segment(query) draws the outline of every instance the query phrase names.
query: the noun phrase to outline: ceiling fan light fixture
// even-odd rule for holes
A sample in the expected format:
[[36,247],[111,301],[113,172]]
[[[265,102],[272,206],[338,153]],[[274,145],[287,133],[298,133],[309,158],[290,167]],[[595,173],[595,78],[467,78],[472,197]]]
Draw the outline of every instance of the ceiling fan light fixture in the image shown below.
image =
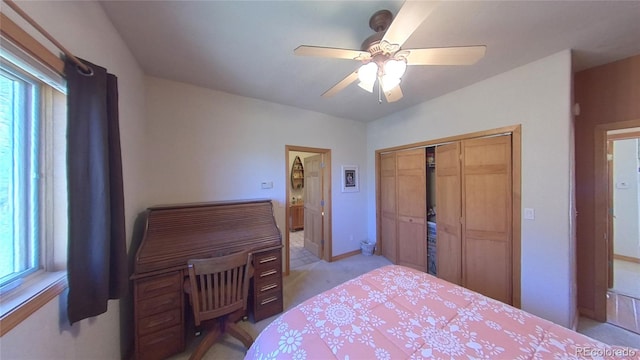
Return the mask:
[[378,71],[378,67],[376,63],[372,62],[363,65],[359,68],[358,73],[358,78],[361,83],[370,84],[372,86],[376,79]]
[[390,75],[385,74],[381,79],[381,83],[382,89],[385,93],[391,90],[400,84],[401,80],[399,77],[397,77]]
[[371,93],[373,93],[373,89],[375,84],[375,82],[366,82],[360,81],[358,85],[361,88]]
[[384,63],[384,76],[391,76],[400,79],[404,74],[406,70],[407,65],[406,60],[402,60],[390,59]]

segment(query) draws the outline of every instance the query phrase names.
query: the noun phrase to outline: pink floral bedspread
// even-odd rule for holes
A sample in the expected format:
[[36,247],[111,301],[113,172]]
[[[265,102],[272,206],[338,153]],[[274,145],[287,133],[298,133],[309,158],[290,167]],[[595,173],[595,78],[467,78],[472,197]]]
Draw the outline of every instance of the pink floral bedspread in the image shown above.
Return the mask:
[[417,359],[424,358],[447,359],[580,359],[586,358],[603,359],[640,359],[640,350],[610,346],[510,306],[421,272],[401,266],[389,265],[372,271],[318,295],[289,310],[266,327],[259,335],[244,359]]

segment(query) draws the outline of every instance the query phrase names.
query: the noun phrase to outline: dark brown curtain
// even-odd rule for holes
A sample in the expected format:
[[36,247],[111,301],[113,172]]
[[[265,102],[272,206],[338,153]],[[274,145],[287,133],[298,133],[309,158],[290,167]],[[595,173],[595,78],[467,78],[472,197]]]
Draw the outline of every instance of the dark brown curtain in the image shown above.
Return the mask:
[[123,186],[119,128],[117,78],[103,68],[89,62],[84,62],[92,71],[86,75],[73,61],[67,60],[65,66],[65,75],[67,82],[68,119],[67,136],[68,204],[68,277],[69,289],[67,311],[71,323],[106,312],[108,300],[122,297],[127,289],[126,235],[125,231]]

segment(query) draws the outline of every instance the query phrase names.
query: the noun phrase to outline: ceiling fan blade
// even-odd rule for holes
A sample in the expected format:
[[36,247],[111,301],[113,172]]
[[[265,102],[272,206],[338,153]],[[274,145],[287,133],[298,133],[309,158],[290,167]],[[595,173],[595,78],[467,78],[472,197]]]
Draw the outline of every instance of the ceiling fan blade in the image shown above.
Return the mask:
[[403,50],[409,52],[406,57],[407,65],[470,65],[475,63],[483,57],[484,57],[486,50],[486,46],[483,45],[479,46],[448,47],[440,48],[411,49]]
[[358,74],[357,70],[347,76],[342,80],[335,85],[324,93],[323,92],[322,97],[330,97],[345,88],[353,82],[358,79]]
[[403,94],[400,85],[398,85],[389,91],[385,92],[384,93],[387,102],[390,103],[400,100],[403,96]]
[[308,56],[323,57],[343,59],[358,60],[364,60],[368,59],[372,56],[369,52],[357,50],[335,48],[312,46],[301,45],[294,50],[294,54],[301,56]]
[[402,46],[404,43],[434,9],[437,5],[437,1],[411,1],[407,0],[404,3],[387,30],[382,40],[394,45]]

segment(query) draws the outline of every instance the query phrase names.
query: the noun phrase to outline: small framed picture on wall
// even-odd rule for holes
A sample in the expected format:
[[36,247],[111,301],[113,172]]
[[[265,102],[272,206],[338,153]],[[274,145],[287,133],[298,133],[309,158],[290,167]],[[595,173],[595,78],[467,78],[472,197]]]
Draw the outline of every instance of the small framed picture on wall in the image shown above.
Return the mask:
[[342,177],[342,192],[359,192],[359,177],[358,166],[352,165],[343,165],[341,173]]

